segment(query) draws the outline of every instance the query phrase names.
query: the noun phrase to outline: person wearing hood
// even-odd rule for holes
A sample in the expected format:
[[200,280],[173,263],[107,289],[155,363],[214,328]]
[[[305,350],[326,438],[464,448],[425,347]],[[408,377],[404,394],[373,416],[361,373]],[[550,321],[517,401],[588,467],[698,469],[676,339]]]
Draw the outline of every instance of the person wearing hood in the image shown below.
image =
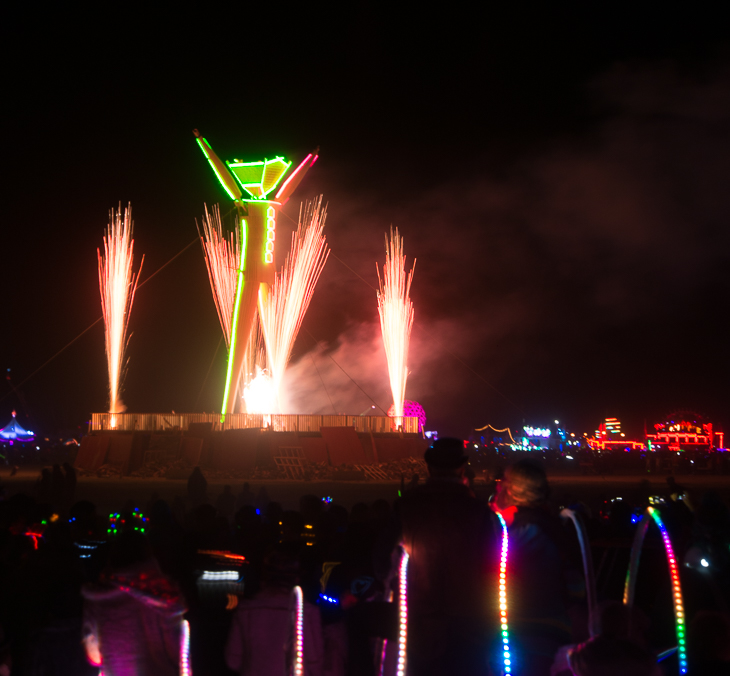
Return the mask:
[[181,593],[176,584],[161,573],[144,535],[137,531],[126,531],[117,536],[111,547],[109,568],[100,578],[98,583],[84,585],[82,592],[84,600],[84,642],[88,658],[91,663],[102,668],[105,676],[176,676],[180,673],[182,620],[186,609]]

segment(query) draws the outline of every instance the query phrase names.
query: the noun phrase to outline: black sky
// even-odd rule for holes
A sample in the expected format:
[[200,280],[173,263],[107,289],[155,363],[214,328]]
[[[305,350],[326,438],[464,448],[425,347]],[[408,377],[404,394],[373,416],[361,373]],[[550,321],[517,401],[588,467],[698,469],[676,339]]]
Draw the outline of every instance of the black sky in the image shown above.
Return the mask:
[[[283,155],[295,159],[320,144],[322,157],[284,211],[296,219],[299,200],[323,193],[330,206],[326,232],[334,255],[327,265],[295,349],[291,372],[293,405],[300,409],[362,411],[371,403],[331,362],[331,354],[379,404],[390,404],[374,292],[344,264],[373,285],[389,224],[400,227],[409,257],[418,259],[413,292],[416,314],[407,397],[424,403],[431,428],[462,435],[483,424],[544,424],[557,417],[577,431],[591,431],[605,415],[618,415],[637,433],[673,409],[695,409],[727,428],[729,408],[727,334],[730,191],[730,54],[726,21],[719,5],[661,5],[624,8],[619,4],[543,3],[538,8],[402,5],[363,2],[339,6],[253,4],[168,11],[14,8],[2,23],[4,131],[2,218],[4,316],[0,364],[18,385],[100,315],[95,259],[111,206],[132,201],[135,223],[135,250],[145,255],[143,281],[194,239],[203,205],[226,200],[190,134],[197,126],[223,158]],[[213,410],[219,406],[225,355],[218,346],[220,331],[200,248],[196,243],[139,291],[132,314],[129,371],[122,396],[131,411]],[[15,407],[22,421],[49,432],[76,426],[107,405],[103,331],[98,325],[16,391],[0,385],[0,425]],[[330,394],[324,392],[312,366],[317,364]]]

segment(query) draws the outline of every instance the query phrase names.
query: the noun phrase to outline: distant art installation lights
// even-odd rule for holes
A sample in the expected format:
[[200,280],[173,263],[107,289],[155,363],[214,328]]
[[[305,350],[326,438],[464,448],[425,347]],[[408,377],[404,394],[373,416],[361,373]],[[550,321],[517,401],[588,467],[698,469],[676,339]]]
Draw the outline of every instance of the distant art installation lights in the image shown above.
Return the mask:
[[[223,421],[226,415],[234,412],[247,353],[251,339],[257,308],[262,309],[268,302],[269,291],[275,280],[275,247],[278,210],[290,197],[302,179],[318,158],[317,150],[309,154],[291,171],[292,163],[279,156],[273,158],[250,162],[220,160],[207,141],[198,131],[194,131],[197,142],[226,193],[233,202],[236,211],[238,246],[238,266],[235,272],[235,292],[232,305],[230,327],[227,332],[230,337],[227,368],[221,412]],[[217,297],[217,305],[221,314],[221,306]]]

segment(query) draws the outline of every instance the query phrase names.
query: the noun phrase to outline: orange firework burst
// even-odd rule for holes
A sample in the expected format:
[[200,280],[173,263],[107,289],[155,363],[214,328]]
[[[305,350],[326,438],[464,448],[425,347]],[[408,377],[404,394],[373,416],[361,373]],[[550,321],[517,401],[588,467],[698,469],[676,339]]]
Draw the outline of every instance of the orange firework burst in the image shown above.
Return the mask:
[[410,337],[414,316],[414,309],[409,295],[415,267],[415,260],[409,274],[405,271],[406,258],[403,252],[403,238],[399,237],[398,229],[391,228],[389,242],[387,236],[385,241],[386,257],[382,279],[377,265],[379,285],[378,305],[383,341],[387,360],[390,383],[394,405],[394,417],[399,427],[402,423],[406,384],[408,373],[407,363]]
[[268,359],[269,371],[274,391],[275,401],[279,402],[279,394],[284,373],[293,345],[310,302],[317,282],[326,262],[329,252],[323,232],[326,218],[326,206],[322,206],[322,196],[306,204],[300,212],[298,230],[292,234],[292,245],[281,273],[277,275],[268,297],[260,297],[260,313]]
[[111,209],[110,220],[104,239],[104,254],[97,248],[98,267],[102,309],[105,326],[105,342],[109,376],[110,413],[122,413],[125,408],[120,398],[121,385],[124,375],[124,354],[128,341],[127,333],[128,322],[143,261],[143,257],[137,274],[133,274],[133,225],[131,204],[122,212],[120,203],[118,210]]

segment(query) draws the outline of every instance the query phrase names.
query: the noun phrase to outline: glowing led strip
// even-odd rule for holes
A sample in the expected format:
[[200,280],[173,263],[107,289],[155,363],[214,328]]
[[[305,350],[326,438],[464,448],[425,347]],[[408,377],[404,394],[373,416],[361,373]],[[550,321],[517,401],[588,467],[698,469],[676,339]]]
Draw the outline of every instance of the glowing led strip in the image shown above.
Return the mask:
[[[673,600],[675,615],[675,625],[677,640],[678,665],[680,674],[686,674],[688,670],[686,648],[685,612],[677,563],[667,529],[661,519],[659,512],[655,507],[649,506],[646,513],[651,516],[661,533],[668,563],[672,587]],[[642,545],[649,521],[645,515],[638,527],[632,549],[630,563],[625,585],[624,596],[624,604],[633,605],[635,582]]]
[[301,586],[295,586],[293,590],[296,605],[295,612],[295,653],[293,669],[294,676],[303,676],[304,671],[303,656],[303,596]]
[[188,620],[183,620],[181,630],[181,645],[180,672],[181,676],[192,676],[192,671],[190,665],[190,630]]
[[675,623],[678,646],[678,653],[679,671],[681,675],[687,673],[687,662],[685,636],[685,614],[678,568],[676,558],[674,554],[670,538],[666,528],[661,519],[658,510],[650,506],[647,510],[661,531],[670,572],[673,596],[674,609],[675,613]]
[[499,576],[499,597],[500,617],[504,671],[505,674],[512,674],[512,664],[509,640],[506,573],[508,556],[508,550],[509,542],[507,525],[502,515],[497,513],[502,529],[502,541]]
[[398,647],[397,676],[405,676],[406,666],[407,628],[408,617],[407,594],[407,571],[409,556],[404,550],[400,564],[399,579],[399,640]]

